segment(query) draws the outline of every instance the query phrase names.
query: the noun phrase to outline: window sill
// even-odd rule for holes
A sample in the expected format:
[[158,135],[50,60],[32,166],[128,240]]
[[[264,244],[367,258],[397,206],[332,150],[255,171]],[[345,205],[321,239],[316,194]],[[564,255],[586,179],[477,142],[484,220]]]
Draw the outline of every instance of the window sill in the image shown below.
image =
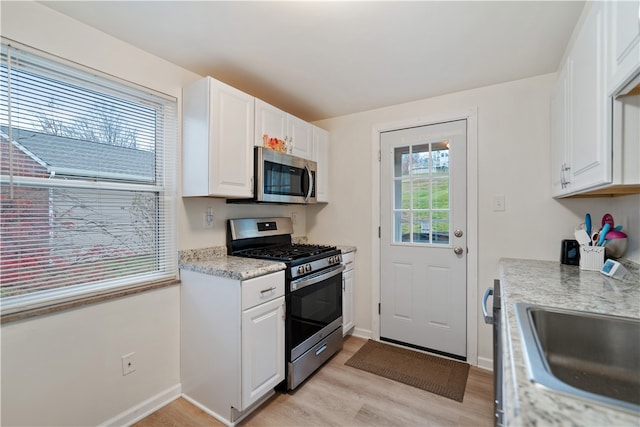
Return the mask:
[[171,286],[177,285],[181,283],[179,279],[169,279],[167,280],[150,282],[134,287],[113,291],[103,294],[86,297],[81,297],[74,300],[25,310],[7,314],[0,316],[0,324],[4,324],[20,320],[23,320],[60,311],[81,307],[87,305],[99,303],[119,298],[149,291]]

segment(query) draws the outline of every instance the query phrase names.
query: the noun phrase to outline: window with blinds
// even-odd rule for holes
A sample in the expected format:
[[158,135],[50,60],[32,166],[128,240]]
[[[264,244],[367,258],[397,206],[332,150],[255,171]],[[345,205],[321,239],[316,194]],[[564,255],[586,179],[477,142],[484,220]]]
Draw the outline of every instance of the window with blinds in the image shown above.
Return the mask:
[[3,314],[108,292],[177,276],[177,254],[175,242],[175,193],[176,103],[175,99],[24,48],[17,48],[3,39],[0,70],[0,297]]

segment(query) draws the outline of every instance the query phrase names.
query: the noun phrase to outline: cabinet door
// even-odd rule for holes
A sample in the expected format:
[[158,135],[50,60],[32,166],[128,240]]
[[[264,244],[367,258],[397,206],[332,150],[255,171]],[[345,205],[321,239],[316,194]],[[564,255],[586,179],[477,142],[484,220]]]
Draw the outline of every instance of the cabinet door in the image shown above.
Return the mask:
[[241,410],[245,410],[271,390],[285,378],[284,372],[285,366],[284,352],[285,302],[284,297],[280,297],[242,312],[242,406]]
[[288,141],[287,128],[287,113],[259,99],[255,99],[255,138],[254,142],[255,146],[264,146],[263,141],[264,135],[268,135],[269,138],[275,138]]
[[234,88],[207,76],[187,86],[183,91],[183,139],[182,150],[183,196],[213,196],[235,198],[243,198],[252,196],[254,115],[254,98]]
[[343,274],[343,335],[346,335],[354,325],[354,302],[353,298],[354,278],[354,269],[345,270]]
[[567,163],[569,168],[569,193],[596,186],[611,181],[611,138],[607,136],[606,93],[604,75],[604,16],[602,4],[594,3],[580,29],[567,61],[568,81],[569,85],[568,122],[569,159]]
[[632,0],[628,1],[606,1],[608,33],[609,37],[607,53],[609,70],[608,83],[608,94],[610,95],[626,83],[640,68],[640,0]]
[[302,120],[294,116],[288,115],[288,130],[287,132],[289,140],[288,140],[292,147],[291,152],[292,155],[306,159],[311,160],[313,159],[314,152],[313,147],[313,126],[309,123]]
[[566,193],[566,163],[567,159],[566,118],[567,110],[566,106],[567,92],[567,74],[565,68],[558,74],[558,78],[552,92],[550,107],[550,124],[551,128],[550,139],[551,145],[550,149],[551,157],[551,192],[554,197]]
[[329,200],[329,147],[329,133],[321,128],[315,127],[313,128],[314,148],[314,155],[312,160],[317,161],[316,184],[316,196],[317,202],[328,202]]
[[232,198],[252,197],[253,155],[254,108],[254,98],[226,84],[211,79],[211,140],[209,182],[210,191],[211,195],[222,196]]

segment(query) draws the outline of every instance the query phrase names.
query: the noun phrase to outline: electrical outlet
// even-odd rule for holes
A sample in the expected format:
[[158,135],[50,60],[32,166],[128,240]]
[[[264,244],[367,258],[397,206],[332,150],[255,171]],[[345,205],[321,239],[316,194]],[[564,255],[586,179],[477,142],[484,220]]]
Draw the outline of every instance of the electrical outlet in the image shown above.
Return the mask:
[[292,224],[297,224],[297,212],[291,212],[291,216]]
[[122,372],[123,376],[125,376],[135,371],[136,370],[135,357],[135,352],[132,352],[123,356],[122,357]]
[[493,211],[499,212],[504,211],[505,211],[505,197],[503,194],[493,195]]
[[209,207],[203,214],[203,224],[204,228],[213,228],[214,220],[213,208]]

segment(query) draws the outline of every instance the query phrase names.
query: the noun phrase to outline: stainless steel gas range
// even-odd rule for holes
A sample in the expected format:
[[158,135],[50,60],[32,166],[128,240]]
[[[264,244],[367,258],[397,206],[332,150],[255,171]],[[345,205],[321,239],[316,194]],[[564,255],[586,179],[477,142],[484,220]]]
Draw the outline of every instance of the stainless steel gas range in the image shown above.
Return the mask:
[[342,348],[342,273],[344,269],[340,250],[333,246],[298,244],[292,243],[293,226],[290,217],[276,217],[273,218],[230,219],[227,224],[227,250],[230,255],[278,261],[286,263],[285,278],[286,321],[285,325],[286,385],[288,390],[295,389],[334,354]]

